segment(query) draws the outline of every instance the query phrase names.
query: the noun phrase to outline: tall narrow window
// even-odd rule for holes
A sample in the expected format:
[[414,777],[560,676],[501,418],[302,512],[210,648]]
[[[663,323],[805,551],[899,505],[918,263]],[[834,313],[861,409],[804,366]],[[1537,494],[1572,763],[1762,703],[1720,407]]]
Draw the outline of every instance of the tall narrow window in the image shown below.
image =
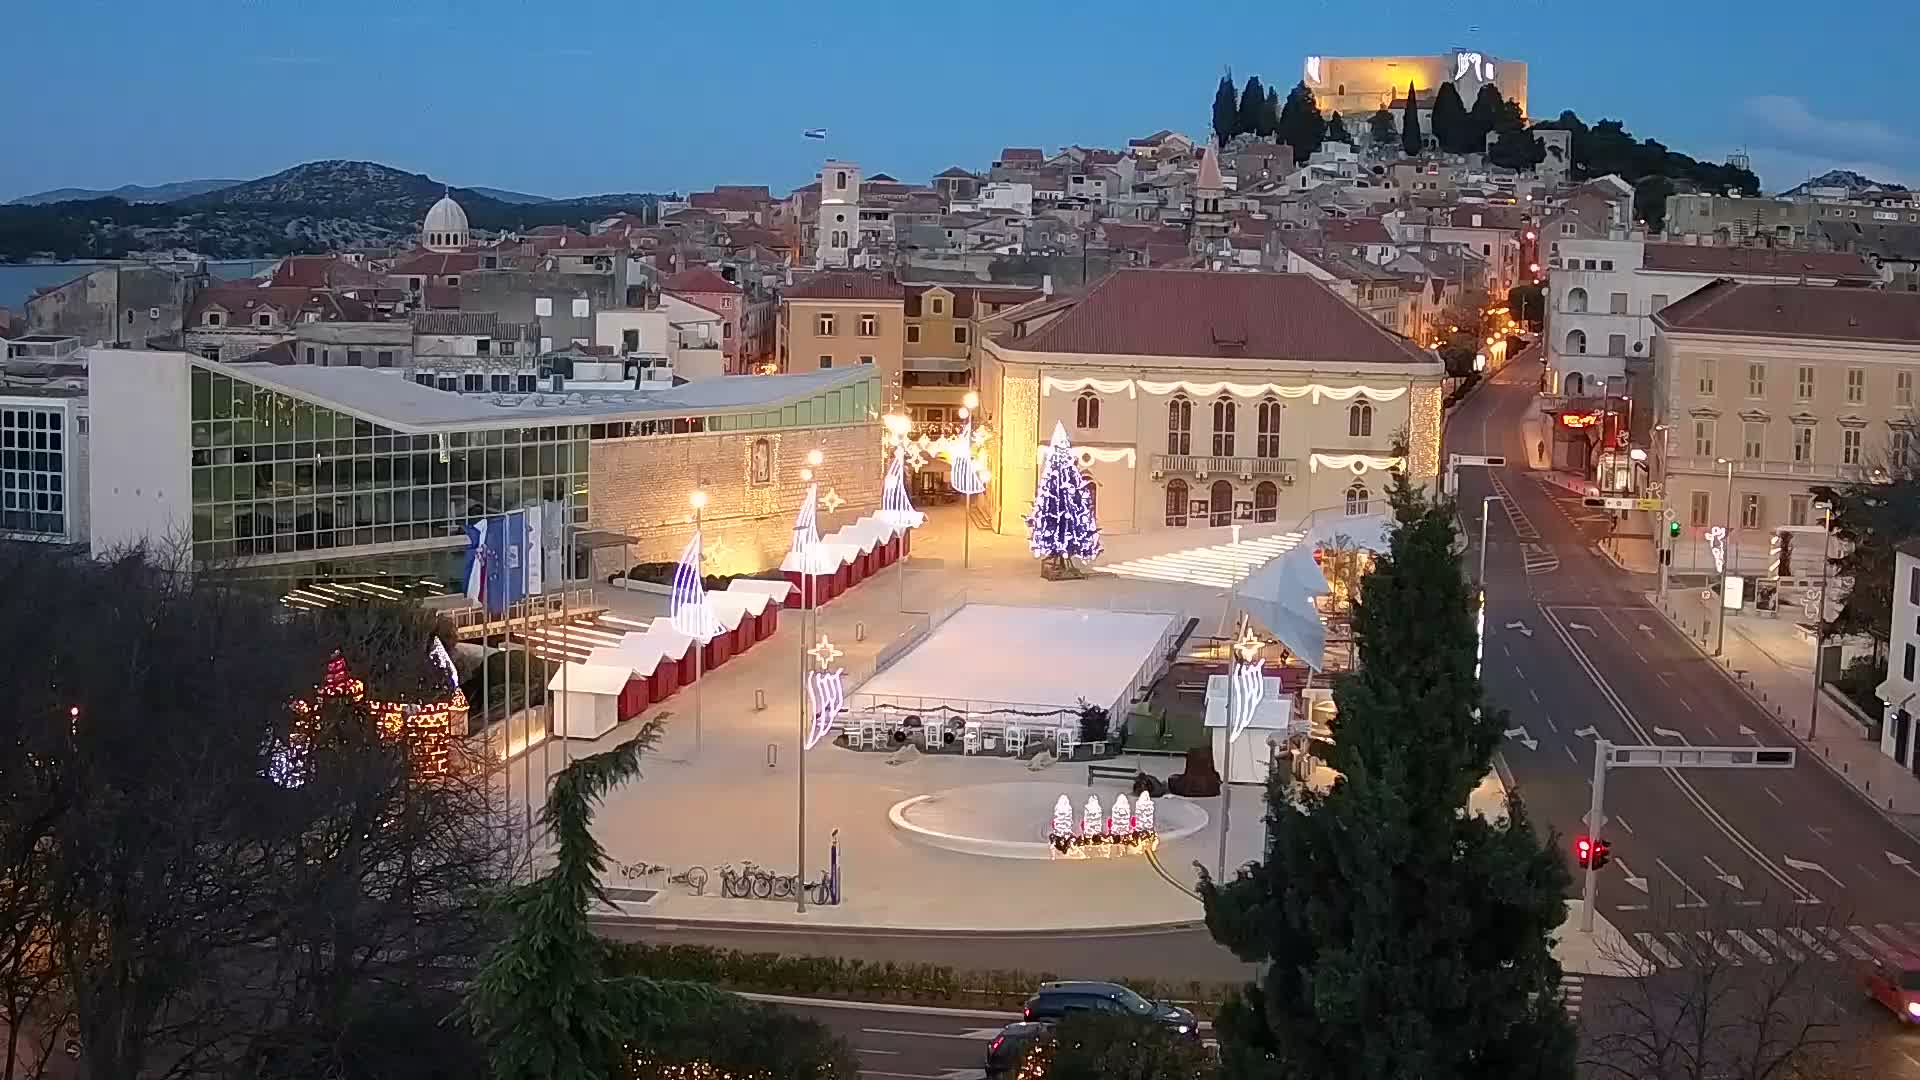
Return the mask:
[[816,335],[821,336],[835,336],[835,316],[831,313],[819,313],[816,318]]
[[1348,516],[1360,516],[1369,513],[1370,492],[1364,485],[1356,482],[1347,489],[1345,495],[1345,511]]
[[1182,480],[1176,479],[1169,482],[1166,489],[1165,512],[1165,522],[1166,526],[1181,527],[1187,526],[1189,504],[1188,485]]
[[1271,481],[1263,481],[1256,486],[1254,496],[1254,519],[1256,523],[1272,523],[1277,521],[1277,511],[1278,491],[1277,486]]
[[1749,397],[1758,398],[1764,398],[1766,391],[1766,364],[1757,362],[1747,364],[1747,393]]
[[1863,368],[1849,368],[1846,373],[1846,402],[1857,404],[1864,402],[1865,372]]
[[863,337],[872,337],[877,336],[877,315],[873,313],[862,313],[859,319],[859,335]]
[[1813,459],[1813,450],[1814,430],[1813,425],[1795,425],[1793,448],[1793,462],[1801,464],[1811,463]]
[[1706,491],[1692,491],[1690,495],[1689,523],[1695,527],[1706,527],[1710,520],[1710,493]]
[[1280,457],[1280,431],[1281,403],[1275,399],[1269,398],[1262,401],[1257,408],[1257,428],[1256,455],[1263,459],[1274,459]]
[[1583,330],[1575,329],[1567,333],[1564,353],[1572,355],[1583,355],[1586,351],[1586,336]]
[[1698,363],[1698,392],[1703,395],[1711,395],[1715,393],[1715,377],[1716,373],[1715,362],[1713,358],[1702,358]]
[[1349,406],[1349,437],[1371,437],[1373,412],[1370,402],[1359,402]]
[[1843,431],[1842,452],[1842,465],[1859,465],[1862,461],[1862,431],[1857,428],[1848,428]]
[[1192,402],[1184,397],[1177,396],[1170,400],[1168,407],[1168,455],[1186,455],[1191,453]]
[[1213,483],[1210,490],[1209,509],[1209,524],[1213,526],[1232,525],[1234,496],[1233,487],[1228,481],[1220,480]]
[[1743,451],[1745,460],[1758,461],[1764,457],[1764,442],[1765,424],[1761,422],[1745,422],[1743,426]]
[[1803,401],[1811,400],[1814,395],[1815,385],[1815,379],[1814,368],[1810,365],[1801,365],[1796,368],[1796,400]]
[[1911,406],[1913,402],[1913,379],[1911,371],[1903,370],[1896,373],[1895,380],[1895,404],[1902,406]]
[[1097,429],[1100,425],[1100,399],[1091,392],[1083,392],[1076,401],[1076,427],[1085,430]]
[[1710,458],[1714,455],[1716,421],[1709,419],[1696,419],[1694,423],[1694,456]]
[[1217,457],[1230,457],[1234,455],[1235,448],[1236,407],[1233,400],[1228,396],[1223,395],[1212,404],[1212,454]]

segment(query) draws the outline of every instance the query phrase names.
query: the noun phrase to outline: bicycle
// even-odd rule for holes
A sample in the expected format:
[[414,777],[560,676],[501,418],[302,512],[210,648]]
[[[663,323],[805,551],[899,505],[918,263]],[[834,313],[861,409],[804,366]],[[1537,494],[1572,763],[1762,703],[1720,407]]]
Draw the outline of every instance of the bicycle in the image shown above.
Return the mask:
[[627,880],[643,879],[651,877],[667,870],[666,866],[659,864],[653,864],[643,861],[636,864],[628,864],[615,862],[622,877]]
[[740,895],[757,899],[768,899],[772,897],[774,885],[774,873],[749,861],[744,864],[741,877],[747,884],[746,892]]
[[716,868],[721,880],[721,895],[726,898],[746,899],[751,897],[752,888],[749,873],[735,870],[733,864],[729,863]]
[[705,867],[691,866],[677,874],[673,874],[668,877],[668,884],[684,884],[694,896],[704,895],[704,890],[710,879],[710,875]]

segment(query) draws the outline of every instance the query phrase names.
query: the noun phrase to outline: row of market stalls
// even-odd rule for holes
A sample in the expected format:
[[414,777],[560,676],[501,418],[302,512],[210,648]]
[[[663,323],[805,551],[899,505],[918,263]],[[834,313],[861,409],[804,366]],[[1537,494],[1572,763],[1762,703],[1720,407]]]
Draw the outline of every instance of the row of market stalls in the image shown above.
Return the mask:
[[812,544],[808,560],[791,553],[780,568],[786,580],[733,578],[724,589],[703,592],[717,632],[703,644],[674,626],[672,618],[656,618],[643,628],[628,630],[613,641],[596,642],[583,657],[559,664],[548,684],[555,736],[593,740],[665,699],[777,633],[780,609],[816,606],[828,602],[908,553],[911,530],[869,515]]

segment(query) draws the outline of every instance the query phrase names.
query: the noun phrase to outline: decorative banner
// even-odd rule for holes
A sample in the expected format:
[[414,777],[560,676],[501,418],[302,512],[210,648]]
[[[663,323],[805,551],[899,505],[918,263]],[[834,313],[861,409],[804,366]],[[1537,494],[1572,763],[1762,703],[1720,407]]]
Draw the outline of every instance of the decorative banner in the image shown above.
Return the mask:
[[1344,468],[1359,476],[1369,470],[1396,470],[1404,468],[1406,458],[1398,456],[1378,456],[1362,454],[1330,454],[1314,453],[1309,456],[1310,471],[1317,471],[1321,465],[1336,469]]
[[1263,658],[1257,658],[1250,662],[1234,661],[1232,671],[1229,677],[1232,681],[1231,707],[1229,721],[1229,742],[1238,738],[1251,723],[1264,696]]
[[811,749],[831,731],[838,716],[845,711],[844,668],[837,668],[830,671],[822,670],[809,673],[804,682],[811,716],[811,724],[804,749]]
[[1041,380],[1041,396],[1048,396],[1055,390],[1071,393],[1090,388],[1101,393],[1116,394],[1125,391],[1130,398],[1136,396],[1136,389],[1158,397],[1180,391],[1198,397],[1210,397],[1224,390],[1238,397],[1255,398],[1271,395],[1287,399],[1310,398],[1316,405],[1323,398],[1344,402],[1360,395],[1378,403],[1396,400],[1408,392],[1406,387],[1380,388],[1366,386],[1334,387],[1321,384],[1286,386],[1271,383],[1246,384],[1223,381],[1207,383],[1181,381],[1165,382],[1130,380],[1105,381],[1091,378],[1063,379],[1049,376]]
[[702,557],[701,532],[696,528],[676,567],[670,603],[670,621],[675,630],[702,643],[709,641],[723,631],[707,600],[700,570]]

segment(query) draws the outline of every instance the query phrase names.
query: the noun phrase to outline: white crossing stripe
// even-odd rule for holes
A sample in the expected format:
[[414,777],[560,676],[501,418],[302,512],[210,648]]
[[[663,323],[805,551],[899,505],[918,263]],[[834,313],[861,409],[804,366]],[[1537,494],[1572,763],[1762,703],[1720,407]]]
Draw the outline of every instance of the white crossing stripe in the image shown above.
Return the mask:
[[1805,929],[1797,927],[1791,927],[1785,931],[1801,944],[1809,949],[1823,960],[1830,962],[1837,961],[1838,956],[1823,945],[1819,939]]
[[1881,936],[1897,948],[1910,953],[1920,951],[1898,928],[1888,923],[1881,922],[1874,925]]
[[1687,937],[1679,932],[1668,931],[1664,935],[1672,944],[1676,955],[1680,956],[1683,960],[1693,958],[1697,955],[1697,949]]
[[1740,929],[1730,929],[1725,932],[1751,954],[1764,963],[1770,964],[1774,962],[1772,956],[1764,950],[1752,936]]
[[1563,997],[1564,1006],[1569,1015],[1577,1017],[1582,1008],[1584,988],[1584,975],[1563,975],[1560,981]]
[[1679,961],[1653,933],[1637,932],[1633,935],[1644,953],[1651,953],[1657,961],[1669,968],[1677,968],[1681,966]]
[[1734,966],[1743,966],[1743,962],[1722,942],[1716,937],[1712,931],[1702,930],[1696,932],[1697,936],[1708,944],[1720,958]]
[[1862,949],[1838,929],[1833,927],[1821,927],[1820,932],[1836,944],[1850,956],[1857,960],[1864,961],[1870,959],[1869,954]]
[[1874,952],[1884,954],[1895,950],[1888,944],[1878,938],[1865,927],[1858,925],[1850,925],[1847,929],[1856,937],[1867,944]]
[[1777,951],[1783,954],[1792,962],[1798,963],[1806,959],[1805,955],[1790,945],[1773,929],[1761,928],[1754,931]]

